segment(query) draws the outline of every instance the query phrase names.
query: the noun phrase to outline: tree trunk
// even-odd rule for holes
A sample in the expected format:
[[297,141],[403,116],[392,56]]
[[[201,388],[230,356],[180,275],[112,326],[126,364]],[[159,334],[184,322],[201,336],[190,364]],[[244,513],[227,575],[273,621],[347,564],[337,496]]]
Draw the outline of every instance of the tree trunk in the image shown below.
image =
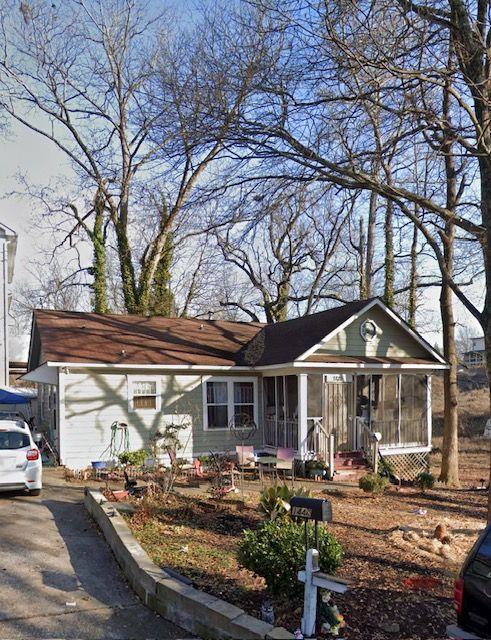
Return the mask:
[[378,194],[372,190],[370,197],[368,221],[367,229],[366,252],[366,260],[364,269],[365,279],[365,287],[364,298],[370,298],[373,294],[372,279],[375,244],[376,222],[377,214]]
[[92,236],[93,252],[93,260],[92,273],[94,280],[92,287],[94,294],[94,300],[93,307],[95,313],[108,313],[107,295],[107,267],[106,252],[104,232],[104,201],[96,196],[95,209],[95,217]]
[[410,277],[409,290],[408,313],[408,324],[415,330],[416,324],[417,296],[418,279],[417,262],[418,230],[417,226],[413,225],[413,238],[411,248],[411,260]]
[[[459,482],[458,422],[458,393],[457,374],[458,362],[455,344],[455,323],[453,309],[452,290],[444,280],[442,284],[440,299],[440,307],[443,330],[443,337],[444,355],[450,366],[444,373],[444,428],[442,452],[442,464],[439,480],[450,486],[458,486]],[[455,232],[454,226],[451,222],[447,227],[444,240],[444,248],[445,260],[450,273],[453,260],[453,244]]]
[[123,298],[126,310],[129,314],[138,313],[137,296],[135,278],[135,273],[131,255],[131,250],[126,227],[121,221],[118,221],[115,226],[116,235],[121,278],[122,282]]
[[174,312],[174,297],[170,287],[171,269],[173,253],[173,237],[170,232],[166,238],[165,246],[153,279],[152,285],[151,300],[148,311],[153,315],[158,315],[167,317],[171,317]]
[[384,301],[387,306],[392,308],[394,304],[394,257],[393,234],[393,204],[391,200],[387,200],[386,206],[385,225],[385,273],[384,296]]
[[359,291],[360,299],[363,300],[367,299],[367,284],[365,266],[365,258],[366,248],[364,227],[363,218],[360,217],[359,222],[359,240],[357,249],[359,256],[359,274],[360,278],[359,283]]
[[[481,322],[485,339],[485,345],[486,365],[490,398],[490,416],[491,414],[491,159],[480,159],[480,166],[481,188],[481,203],[482,221],[486,231],[485,240],[483,244],[483,248],[485,271],[486,292],[483,312]],[[491,447],[490,450],[490,464],[488,494],[488,503],[487,522],[491,525]]]

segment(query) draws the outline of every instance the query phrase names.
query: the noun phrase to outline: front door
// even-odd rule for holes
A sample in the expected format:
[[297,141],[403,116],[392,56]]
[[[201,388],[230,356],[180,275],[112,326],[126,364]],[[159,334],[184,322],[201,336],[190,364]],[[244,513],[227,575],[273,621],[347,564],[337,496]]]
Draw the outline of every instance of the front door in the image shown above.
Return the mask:
[[327,432],[334,435],[335,451],[351,451],[356,450],[357,446],[353,415],[353,382],[344,380],[334,380],[326,375],[324,383],[324,399],[323,422]]

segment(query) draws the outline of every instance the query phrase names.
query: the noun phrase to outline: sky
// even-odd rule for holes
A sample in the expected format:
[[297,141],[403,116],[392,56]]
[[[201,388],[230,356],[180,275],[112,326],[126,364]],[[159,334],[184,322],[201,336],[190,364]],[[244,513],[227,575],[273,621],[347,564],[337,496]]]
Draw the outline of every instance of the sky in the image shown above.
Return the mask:
[[[47,238],[32,221],[32,204],[26,199],[11,193],[21,190],[17,177],[21,172],[32,183],[40,185],[49,184],[53,179],[63,176],[70,178],[71,169],[63,154],[49,141],[19,124],[14,123],[7,134],[3,134],[0,157],[0,220],[18,233],[18,246],[13,286],[13,291],[18,283],[30,280],[29,264],[32,259],[47,242]],[[420,317],[421,321],[420,330],[424,337],[432,344],[441,344],[438,303],[439,289],[433,288],[424,290],[423,295],[423,312]],[[456,317],[458,326],[469,325],[477,336],[482,334],[478,323],[465,311],[460,303],[456,302]],[[28,347],[28,335],[23,338],[12,340],[12,357],[19,359],[26,357],[26,351]],[[483,283],[474,286],[474,296],[479,299],[484,289]]]

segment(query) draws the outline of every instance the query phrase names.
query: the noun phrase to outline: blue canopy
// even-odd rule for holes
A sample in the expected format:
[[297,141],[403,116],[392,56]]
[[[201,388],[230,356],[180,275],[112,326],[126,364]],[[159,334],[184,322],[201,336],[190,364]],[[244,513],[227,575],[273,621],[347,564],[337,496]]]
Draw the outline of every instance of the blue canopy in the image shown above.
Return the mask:
[[35,391],[33,395],[33,390],[29,389],[23,390],[19,389],[14,391],[13,389],[9,388],[4,388],[0,387],[0,404],[7,405],[12,405],[29,404],[31,400],[35,398]]

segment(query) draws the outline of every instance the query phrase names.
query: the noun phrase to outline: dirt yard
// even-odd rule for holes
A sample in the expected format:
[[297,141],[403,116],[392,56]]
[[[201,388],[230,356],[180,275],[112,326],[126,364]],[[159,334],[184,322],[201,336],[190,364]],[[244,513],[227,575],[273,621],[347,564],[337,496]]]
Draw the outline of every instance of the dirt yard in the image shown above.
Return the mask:
[[[351,581],[352,590],[334,599],[347,622],[341,636],[349,640],[371,640],[397,638],[420,640],[445,638],[445,626],[454,620],[451,602],[453,580],[462,560],[485,522],[486,496],[482,491],[450,491],[438,489],[423,494],[411,488],[377,497],[368,496],[356,488],[330,489],[314,492],[332,500],[335,521],[327,526],[343,545],[344,560],[337,574]],[[257,511],[257,493],[246,493],[246,507],[238,512],[232,505],[216,510],[207,500],[189,496],[171,497],[162,510],[137,512],[130,521],[134,532],[155,562],[189,577],[197,587],[241,606],[257,617],[265,595],[263,579],[238,566],[235,553],[243,529],[257,526],[259,519]],[[299,626],[302,604],[275,600],[276,623],[293,630]],[[449,544],[444,544],[432,538],[437,525],[444,525]]]

